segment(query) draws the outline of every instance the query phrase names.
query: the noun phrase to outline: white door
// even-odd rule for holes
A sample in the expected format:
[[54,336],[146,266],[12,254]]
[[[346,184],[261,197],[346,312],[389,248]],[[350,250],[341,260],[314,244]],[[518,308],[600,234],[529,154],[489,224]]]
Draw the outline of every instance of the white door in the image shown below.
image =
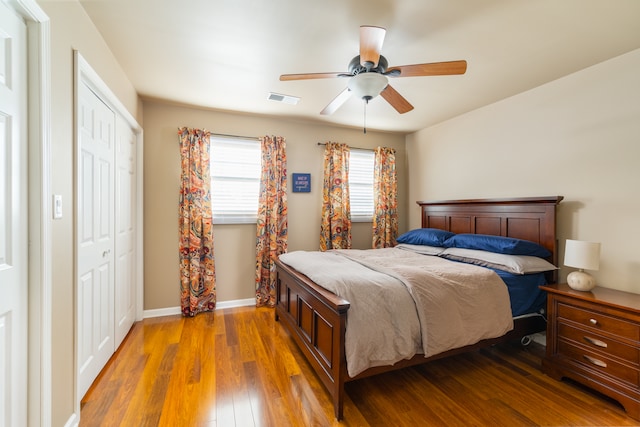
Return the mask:
[[77,186],[77,262],[78,274],[77,281],[78,327],[78,395],[83,396],[115,350],[114,328],[114,204],[115,114],[82,81],[79,85],[78,102],[78,134],[79,140]]
[[135,261],[136,251],[136,168],[136,136],[125,120],[118,115],[116,121],[116,194],[115,207],[116,253],[115,308],[115,347],[117,348],[131,328],[135,319],[136,311],[136,265]]
[[17,17],[4,3],[0,1],[0,426],[27,426],[27,295],[28,278],[27,267],[27,189],[26,62],[27,55],[26,40],[26,27],[22,19]]

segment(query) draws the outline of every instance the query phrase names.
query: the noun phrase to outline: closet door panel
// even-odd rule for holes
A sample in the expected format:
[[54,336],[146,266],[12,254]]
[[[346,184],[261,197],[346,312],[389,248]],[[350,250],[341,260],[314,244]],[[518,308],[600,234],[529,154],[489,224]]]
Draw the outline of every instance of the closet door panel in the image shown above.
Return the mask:
[[77,202],[78,210],[77,272],[78,330],[78,396],[83,396],[115,350],[114,331],[114,181],[115,145],[115,114],[83,81],[79,86],[78,103],[78,129],[79,157],[77,177],[78,198]]
[[136,254],[136,214],[136,135],[119,115],[116,119],[116,208],[115,212],[116,236],[116,267],[115,300],[115,337],[116,347],[120,344],[132,326],[135,319],[136,295],[135,285],[136,281],[135,258]]

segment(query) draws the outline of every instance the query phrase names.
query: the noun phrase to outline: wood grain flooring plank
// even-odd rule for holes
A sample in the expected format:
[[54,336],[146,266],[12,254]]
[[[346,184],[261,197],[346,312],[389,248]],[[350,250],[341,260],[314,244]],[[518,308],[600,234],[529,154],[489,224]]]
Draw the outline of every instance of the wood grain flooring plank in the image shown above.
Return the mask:
[[[260,369],[255,361],[244,361],[243,366],[247,380],[247,389],[252,412],[254,416],[254,423],[256,427],[270,427],[274,425],[274,420],[279,418],[275,409],[278,409],[271,405],[261,378]],[[287,425],[283,421],[281,425]]]
[[[486,363],[482,368],[467,373],[463,379],[476,378],[475,384],[484,384],[485,391],[495,400],[500,401],[512,408],[524,417],[542,425],[547,425],[551,421],[564,425],[571,425],[569,420],[565,415],[564,408],[554,405],[547,395],[537,393],[524,381],[522,376],[510,369],[497,366],[492,360],[488,359],[490,363]],[[539,411],[541,407],[547,408],[543,411]]]
[[216,383],[217,379],[216,372],[216,361],[215,357],[217,348],[216,332],[218,331],[217,324],[222,323],[218,311],[207,314],[204,324],[206,328],[195,332],[202,335],[202,345],[200,353],[200,359],[201,361],[199,386],[197,399],[199,403],[197,414],[197,426],[216,425],[216,404],[217,406]]
[[215,359],[216,368],[215,372],[216,380],[216,416],[215,421],[222,426],[236,426],[234,409],[233,392],[233,380],[231,375],[230,352],[226,340],[226,334],[224,335],[216,335],[216,346]]
[[[130,401],[122,421],[122,425],[131,426],[135,426],[142,425],[146,409],[146,403],[149,399],[154,387],[156,377],[167,348],[172,344],[176,345],[179,341],[179,337],[183,326],[183,320],[181,316],[166,316],[168,317],[148,319],[141,323],[144,340],[142,346],[136,349],[147,357],[144,370],[138,378],[136,389]],[[145,407],[145,411],[140,409]]]
[[118,393],[113,399],[108,412],[108,416],[103,417],[100,425],[105,426],[121,426],[126,413],[127,407],[136,390],[138,373],[143,372],[147,359],[147,355],[132,355],[130,360],[133,362],[129,366],[129,375],[123,375],[121,380],[118,380],[119,385]]
[[168,385],[159,426],[195,425],[202,404],[207,403],[200,400],[200,376],[202,359],[201,355],[203,338],[206,334],[202,320],[209,314],[204,312],[202,316],[184,318],[182,330],[178,349]]
[[240,315],[238,312],[233,314],[229,313],[223,315],[224,322],[225,326],[225,330],[226,344],[231,347],[238,345],[238,337],[236,325],[236,319],[238,319]]
[[[244,363],[245,372],[251,386],[249,387],[250,399],[256,418],[267,425],[281,426],[291,426],[295,424],[291,417],[292,412],[290,409],[292,403],[283,398],[283,394],[290,394],[288,382],[285,377],[278,375],[275,367],[276,361],[269,359],[258,341],[253,341],[257,344],[255,349],[256,360]],[[278,404],[273,404],[273,402],[278,402]]]
[[153,386],[145,404],[145,414],[142,418],[141,426],[148,427],[153,427],[158,426],[165,400],[171,375],[178,350],[178,343],[174,343],[167,346],[158,369]]

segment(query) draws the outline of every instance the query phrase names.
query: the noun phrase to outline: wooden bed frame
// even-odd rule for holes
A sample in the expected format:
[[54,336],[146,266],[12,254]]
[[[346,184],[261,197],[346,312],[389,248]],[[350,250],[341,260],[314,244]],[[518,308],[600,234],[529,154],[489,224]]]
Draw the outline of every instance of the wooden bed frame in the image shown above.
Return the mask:
[[[452,350],[427,358],[420,354],[391,366],[371,368],[352,378],[347,373],[345,353],[345,328],[349,302],[324,289],[296,270],[276,260],[277,272],[277,289],[276,318],[289,332],[329,392],[332,397],[336,419],[342,420],[345,382],[422,363],[509,340],[519,339],[528,335],[546,330],[546,320],[541,316],[527,316],[514,319],[514,329],[502,337],[481,341],[476,344]],[[529,240],[540,244],[551,251],[550,261],[557,265],[556,209],[563,196],[534,198],[449,200],[445,201],[417,202],[421,206],[422,228],[437,228],[459,233],[490,234]],[[550,283],[556,283],[556,273],[547,278]]]

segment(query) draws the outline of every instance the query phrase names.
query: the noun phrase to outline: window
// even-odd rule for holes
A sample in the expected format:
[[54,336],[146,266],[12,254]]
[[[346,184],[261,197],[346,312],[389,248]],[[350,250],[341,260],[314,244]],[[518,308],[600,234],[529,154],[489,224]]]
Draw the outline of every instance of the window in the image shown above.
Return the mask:
[[375,152],[368,150],[350,149],[349,176],[349,189],[350,195],[351,217],[352,221],[357,222],[368,222],[372,221],[374,209],[373,198],[374,164]]
[[211,144],[210,156],[211,178],[211,199],[213,220],[214,224],[249,223],[255,223],[257,218],[261,168],[261,149],[260,142],[256,140],[216,136],[212,135],[210,140]]

